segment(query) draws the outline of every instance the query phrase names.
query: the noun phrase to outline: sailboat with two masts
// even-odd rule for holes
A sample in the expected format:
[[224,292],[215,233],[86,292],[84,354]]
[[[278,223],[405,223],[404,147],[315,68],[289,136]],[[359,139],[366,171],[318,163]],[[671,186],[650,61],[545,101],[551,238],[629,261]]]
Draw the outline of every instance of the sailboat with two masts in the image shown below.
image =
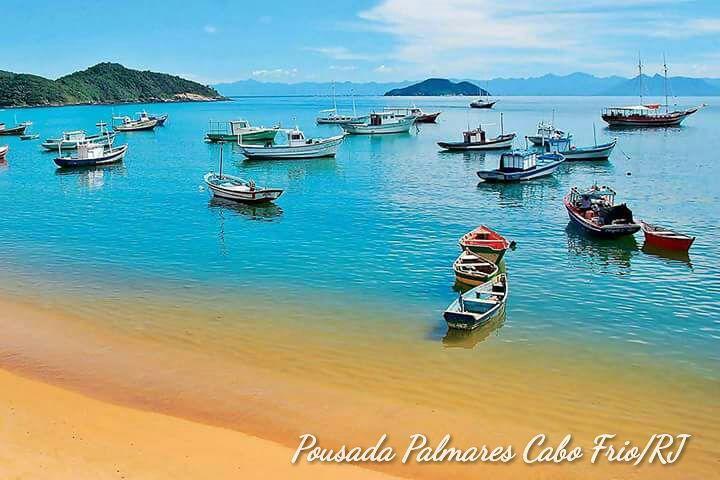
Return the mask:
[[664,110],[659,103],[645,104],[643,96],[643,83],[642,62],[639,58],[638,65],[639,96],[640,100],[640,105],[617,107],[606,107],[602,113],[602,119],[611,127],[666,127],[679,126],[685,118],[697,112],[703,105],[682,110],[670,111],[668,100],[668,68],[664,58],[664,77],[665,99]]
[[363,121],[366,117],[360,116],[357,115],[355,103],[354,93],[351,94],[352,98],[353,111],[352,115],[338,113],[336,98],[335,85],[333,82],[332,86],[333,108],[321,111],[319,116],[315,119],[317,124],[336,124],[340,125],[348,123],[359,122]]

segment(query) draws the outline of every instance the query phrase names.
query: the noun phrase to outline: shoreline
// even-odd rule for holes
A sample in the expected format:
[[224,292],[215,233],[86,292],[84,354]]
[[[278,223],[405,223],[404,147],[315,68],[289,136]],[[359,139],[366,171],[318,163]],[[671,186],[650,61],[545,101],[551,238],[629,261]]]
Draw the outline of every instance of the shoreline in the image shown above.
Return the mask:
[[[459,445],[519,445],[541,431],[557,440],[569,432],[586,446],[594,436],[607,430],[637,441],[661,429],[694,434],[693,445],[679,466],[668,469],[642,466],[659,478],[676,478],[674,472],[702,475],[714,469],[713,447],[720,432],[708,426],[712,408],[704,388],[690,384],[686,378],[662,377],[659,371],[643,382],[621,381],[588,367],[533,382],[533,355],[517,354],[498,358],[505,370],[496,377],[487,377],[480,383],[470,375],[461,386],[466,398],[459,397],[444,383],[443,371],[434,371],[423,364],[421,350],[406,349],[407,361],[394,359],[378,364],[356,365],[367,354],[340,349],[335,355],[322,352],[323,345],[310,343],[307,347],[315,355],[281,356],[289,342],[299,342],[291,327],[268,347],[256,343],[255,332],[247,331],[249,345],[237,344],[234,352],[213,349],[212,337],[189,337],[173,346],[149,331],[133,337],[113,329],[99,328],[60,310],[51,302],[40,304],[0,298],[0,326],[5,331],[0,348],[0,368],[73,392],[81,412],[81,396],[102,404],[112,404],[148,415],[159,414],[180,422],[227,429],[280,445],[287,464],[301,434],[313,433],[324,447],[373,444],[381,433],[388,433],[393,447],[400,451],[412,433],[422,432],[435,441],[450,432]],[[559,477],[555,465],[532,466],[517,463],[510,465],[360,465],[362,469],[415,478],[473,478],[482,473],[509,479],[551,475],[555,478],[607,478],[608,474],[631,474],[634,470],[620,466],[568,465]],[[394,347],[380,344],[372,355],[384,356]],[[695,403],[695,411],[691,417],[677,405]],[[661,402],[653,396],[663,388],[670,389]],[[534,368],[554,368],[545,360]],[[411,364],[426,374],[407,370]],[[31,416],[42,417],[45,406]],[[187,435],[193,435],[194,427],[187,426]]]
[[13,106],[0,105],[0,110],[34,109],[37,108],[56,108],[65,107],[88,106],[105,106],[124,105],[147,104],[168,104],[191,103],[206,103],[228,101],[232,101],[232,97],[226,97],[212,98],[208,97],[204,99],[191,99],[185,98],[176,100],[174,99],[153,99],[113,102],[85,102],[77,103],[55,104],[27,105],[11,105]]

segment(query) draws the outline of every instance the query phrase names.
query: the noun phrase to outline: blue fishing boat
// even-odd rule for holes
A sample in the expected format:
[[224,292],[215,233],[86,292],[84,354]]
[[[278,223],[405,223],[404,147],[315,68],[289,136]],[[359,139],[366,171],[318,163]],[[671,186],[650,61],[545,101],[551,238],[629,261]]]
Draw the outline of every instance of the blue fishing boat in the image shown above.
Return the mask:
[[109,147],[100,144],[84,143],[78,146],[76,155],[63,156],[55,158],[54,161],[59,167],[67,168],[82,167],[91,167],[121,162],[126,154],[128,146],[127,144],[116,147]]
[[515,151],[501,154],[499,168],[492,170],[478,171],[477,174],[481,179],[487,182],[506,182],[525,181],[546,176],[551,174],[565,161],[565,157],[561,154],[557,153],[548,153],[540,154],[528,151]]
[[450,329],[472,330],[488,322],[504,311],[509,293],[509,288],[506,274],[500,274],[491,280],[476,287],[459,296],[445,311],[443,316]]

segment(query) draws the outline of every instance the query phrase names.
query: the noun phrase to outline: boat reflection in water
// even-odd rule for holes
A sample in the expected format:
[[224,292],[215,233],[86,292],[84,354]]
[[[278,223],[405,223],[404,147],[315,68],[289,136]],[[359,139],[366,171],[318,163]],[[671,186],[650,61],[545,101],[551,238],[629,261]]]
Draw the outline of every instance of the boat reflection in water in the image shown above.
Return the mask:
[[251,204],[236,202],[216,197],[212,197],[208,204],[209,208],[218,210],[221,216],[221,220],[224,220],[223,212],[226,211],[232,214],[246,217],[250,220],[272,221],[282,215],[283,211],[281,207],[273,203]]
[[125,176],[127,171],[124,165],[120,164],[110,165],[70,169],[65,169],[59,168],[54,170],[57,177],[76,177],[79,186],[92,190],[96,190],[101,189],[109,178],[113,175]]
[[599,238],[586,235],[582,229],[571,221],[566,228],[568,251],[580,257],[584,257],[590,260],[590,264],[601,267],[615,266],[625,269],[629,269],[631,265],[631,260],[634,255],[639,249],[637,241],[633,235],[610,239]]
[[649,255],[672,262],[684,263],[691,271],[693,267],[688,251],[669,250],[657,247],[646,242],[642,248],[642,252]]
[[458,348],[473,349],[480,343],[486,340],[493,334],[497,336],[506,319],[506,310],[504,306],[501,311],[492,319],[487,323],[473,330],[462,330],[450,328],[442,339],[443,346],[446,348]]

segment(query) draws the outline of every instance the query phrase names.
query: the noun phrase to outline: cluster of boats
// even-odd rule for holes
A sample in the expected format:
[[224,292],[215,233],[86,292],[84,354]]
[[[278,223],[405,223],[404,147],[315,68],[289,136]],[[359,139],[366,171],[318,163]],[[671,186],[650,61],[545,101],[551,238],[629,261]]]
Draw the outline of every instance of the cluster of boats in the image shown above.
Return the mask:
[[[151,115],[143,111],[138,114],[134,119],[127,116],[113,118],[112,130],[107,128],[107,123],[99,121],[96,125],[99,130],[94,134],[89,134],[84,130],[76,130],[63,132],[61,136],[56,138],[48,138],[41,143],[41,147],[46,151],[57,152],[54,162],[58,167],[65,168],[91,167],[119,163],[124,159],[128,149],[128,145],[113,146],[118,133],[148,130],[164,125],[168,118],[168,114],[158,115]],[[8,135],[20,136],[21,140],[33,140],[40,137],[37,133],[30,134],[25,132],[32,122],[25,122],[8,129],[0,122],[0,131]],[[0,146],[0,160],[4,160],[9,150],[9,146]],[[118,125],[114,123],[117,119],[121,121]]]

